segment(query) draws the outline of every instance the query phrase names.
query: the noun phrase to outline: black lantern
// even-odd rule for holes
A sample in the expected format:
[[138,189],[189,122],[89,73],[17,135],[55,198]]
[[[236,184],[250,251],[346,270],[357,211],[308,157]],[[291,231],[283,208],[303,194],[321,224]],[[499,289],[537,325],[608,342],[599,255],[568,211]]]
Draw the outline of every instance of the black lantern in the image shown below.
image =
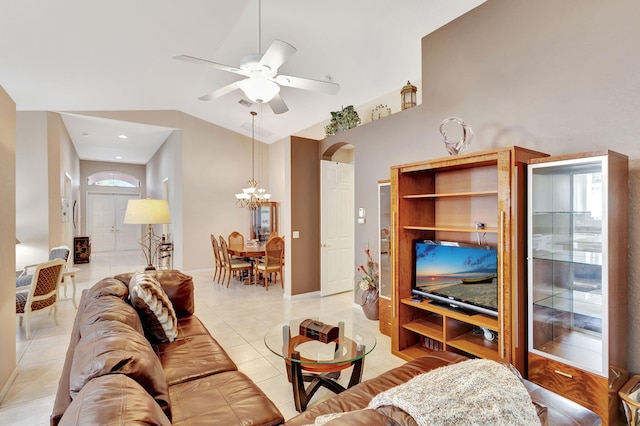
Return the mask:
[[416,98],[417,88],[408,81],[406,85],[401,89],[401,109],[404,110],[416,106],[417,103]]

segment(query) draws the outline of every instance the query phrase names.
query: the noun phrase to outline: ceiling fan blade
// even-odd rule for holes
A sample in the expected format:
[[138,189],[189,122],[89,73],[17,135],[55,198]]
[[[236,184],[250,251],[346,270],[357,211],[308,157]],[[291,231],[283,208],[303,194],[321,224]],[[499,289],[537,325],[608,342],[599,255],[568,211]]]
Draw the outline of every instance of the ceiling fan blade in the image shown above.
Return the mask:
[[218,69],[242,75],[248,77],[249,73],[239,68],[233,67],[226,65],[199,58],[187,55],[174,55],[173,58],[179,60],[198,64],[205,65]]
[[336,94],[340,88],[339,84],[331,82],[283,75],[279,75],[274,79],[279,85],[290,87],[307,90],[321,92],[329,94]]
[[286,112],[289,110],[286,104],[282,98],[280,94],[276,94],[269,102],[269,105],[274,113],[275,114],[281,114]]
[[238,82],[235,82],[221,88],[215,90],[198,98],[200,100],[206,101],[210,101],[225,95],[239,88]]
[[296,51],[295,47],[283,41],[275,39],[272,43],[262,57],[258,65],[263,65],[267,66],[275,73],[281,65],[289,59]]

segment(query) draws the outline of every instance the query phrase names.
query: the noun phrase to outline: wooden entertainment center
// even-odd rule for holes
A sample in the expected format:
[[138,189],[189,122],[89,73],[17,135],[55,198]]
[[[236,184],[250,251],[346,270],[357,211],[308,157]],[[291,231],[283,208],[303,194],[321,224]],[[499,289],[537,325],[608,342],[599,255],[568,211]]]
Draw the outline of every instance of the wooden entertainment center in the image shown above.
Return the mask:
[[[392,353],[409,361],[435,350],[444,350],[513,364],[529,380],[566,397],[596,412],[606,424],[616,424],[619,404],[618,391],[627,378],[627,182],[628,160],[626,156],[609,151],[550,157],[546,154],[514,146],[391,167],[391,209]],[[449,309],[449,303],[437,304],[430,299],[413,299],[412,290],[417,279],[414,246],[416,240],[490,245],[497,249],[497,314],[471,313]],[[419,276],[420,281],[441,279],[441,273]],[[453,275],[444,273],[445,281]]]
[[[521,373],[526,374],[526,274],[526,226],[526,160],[548,155],[518,147],[505,147],[498,149],[396,166],[391,167],[392,257],[393,306],[392,353],[404,359],[411,360],[428,353],[435,342],[444,349],[472,356],[504,361],[513,364]],[[419,302],[412,301],[413,269],[413,240],[422,239],[475,243],[479,240],[498,248],[498,318],[486,314],[467,315],[434,305],[426,300]],[[497,334],[497,340],[486,340],[483,335],[475,333],[481,326]]]

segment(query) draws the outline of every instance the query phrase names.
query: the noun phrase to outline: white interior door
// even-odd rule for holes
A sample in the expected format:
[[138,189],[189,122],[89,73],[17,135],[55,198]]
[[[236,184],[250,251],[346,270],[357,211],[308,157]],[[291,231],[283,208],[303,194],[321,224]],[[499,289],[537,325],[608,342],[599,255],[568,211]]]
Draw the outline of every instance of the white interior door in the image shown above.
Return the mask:
[[87,227],[88,233],[91,239],[92,251],[99,252],[134,250],[138,248],[137,240],[141,237],[141,225],[124,225],[123,221],[128,200],[134,198],[140,198],[140,195],[126,194],[112,194],[90,193],[87,197]]
[[355,271],[354,244],[354,168],[352,164],[332,162],[322,160],[321,166],[321,295],[325,296],[341,292],[352,290]]
[[138,241],[142,234],[144,228],[139,225],[124,224],[123,222],[126,211],[128,200],[133,198],[136,199],[141,198],[138,196],[117,194],[119,195],[114,195],[114,200],[116,236],[116,251],[132,250],[139,249]]

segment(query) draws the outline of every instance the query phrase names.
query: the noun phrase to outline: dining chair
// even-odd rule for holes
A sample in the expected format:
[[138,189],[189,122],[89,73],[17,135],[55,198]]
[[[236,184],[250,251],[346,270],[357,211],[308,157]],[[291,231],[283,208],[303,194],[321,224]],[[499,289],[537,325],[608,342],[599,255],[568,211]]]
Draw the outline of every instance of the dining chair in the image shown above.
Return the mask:
[[224,268],[222,264],[222,259],[220,251],[220,247],[217,239],[212,233],[210,236],[212,245],[213,253],[214,257],[215,267],[213,275],[213,280],[219,283],[220,277]]
[[268,236],[267,241],[274,237],[275,237],[279,236],[277,232],[278,231],[272,231]]
[[[234,230],[233,232],[229,234],[228,239],[228,245],[236,247],[244,247],[245,241],[243,234]],[[230,255],[232,260],[242,260],[251,262],[251,259],[246,258],[234,255]]]
[[64,259],[54,259],[54,260],[39,264],[35,268],[31,285],[16,287],[16,315],[19,319],[19,325],[22,326],[23,322],[23,318],[26,318],[26,335],[27,339],[31,339],[31,316],[33,312],[39,311],[48,308],[54,312],[54,321],[58,326],[57,313],[58,291],[61,283],[66,262]]
[[280,275],[281,286],[283,289],[283,267],[284,245],[284,238],[277,236],[269,239],[265,246],[265,255],[261,261],[257,262],[255,267],[256,283],[259,275],[262,274],[264,278],[264,284],[267,291],[268,291],[269,279],[271,274],[275,272],[277,280],[277,274]]
[[244,237],[242,234],[236,231],[234,231],[229,234],[228,239],[228,245],[231,246],[244,247],[245,242]]
[[[232,275],[236,272],[245,270],[251,273],[253,266],[251,263],[240,259],[231,259],[226,241],[221,237],[221,246],[220,251],[222,255],[225,272],[225,276],[227,279],[226,287],[229,287],[230,280]],[[224,283],[224,277],[223,280]]]

